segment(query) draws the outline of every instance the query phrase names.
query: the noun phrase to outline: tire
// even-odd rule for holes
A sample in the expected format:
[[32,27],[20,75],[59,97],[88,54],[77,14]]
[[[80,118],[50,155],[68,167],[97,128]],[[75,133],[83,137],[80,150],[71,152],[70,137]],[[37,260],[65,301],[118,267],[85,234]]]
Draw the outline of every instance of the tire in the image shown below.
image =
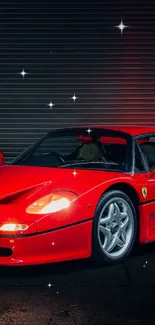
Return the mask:
[[136,240],[137,234],[137,215],[136,210],[131,200],[124,192],[117,190],[111,190],[113,191],[106,192],[100,199],[96,208],[93,224],[92,239],[92,257],[97,263],[101,264],[115,264],[120,262],[128,256],[132,249]]

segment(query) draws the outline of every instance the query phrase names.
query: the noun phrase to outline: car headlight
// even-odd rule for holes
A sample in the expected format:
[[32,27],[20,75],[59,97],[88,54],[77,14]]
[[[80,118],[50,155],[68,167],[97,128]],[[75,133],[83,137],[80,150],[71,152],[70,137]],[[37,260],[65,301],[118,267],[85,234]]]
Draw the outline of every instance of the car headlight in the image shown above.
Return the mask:
[[11,236],[32,234],[36,233],[37,231],[35,223],[33,222],[18,223],[14,221],[8,221],[6,222],[1,222],[0,229],[0,235],[11,235]]
[[19,231],[23,231],[27,229],[28,229],[29,226],[27,224],[23,224],[9,223],[5,223],[7,224],[3,224],[0,228],[0,231],[14,232]]
[[77,195],[75,193],[68,191],[58,191],[45,196],[38,200],[33,203],[27,207],[26,212],[30,214],[45,214],[57,212],[70,207],[73,202],[77,199]]

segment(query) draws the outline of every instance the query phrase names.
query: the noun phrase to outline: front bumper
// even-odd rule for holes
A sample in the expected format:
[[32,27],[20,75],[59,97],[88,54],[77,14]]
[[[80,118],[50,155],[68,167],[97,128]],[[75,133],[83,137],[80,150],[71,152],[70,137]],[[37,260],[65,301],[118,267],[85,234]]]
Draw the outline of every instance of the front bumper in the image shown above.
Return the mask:
[[29,236],[12,238],[0,237],[0,252],[2,248],[6,248],[12,251],[11,256],[0,256],[0,265],[9,266],[16,266],[33,265],[49,263],[86,258],[91,255],[92,237],[92,220],[82,222],[75,225],[71,225],[67,227],[62,228],[58,230],[53,230],[50,232],[45,232],[41,234],[37,234]]

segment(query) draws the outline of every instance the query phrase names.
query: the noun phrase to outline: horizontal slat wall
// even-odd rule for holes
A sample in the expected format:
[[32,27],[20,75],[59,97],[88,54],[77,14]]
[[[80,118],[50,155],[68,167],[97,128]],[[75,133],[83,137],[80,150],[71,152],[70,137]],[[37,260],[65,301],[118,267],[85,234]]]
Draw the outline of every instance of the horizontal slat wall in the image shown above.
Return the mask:
[[[68,1],[50,0],[42,0],[38,1],[22,0],[7,1],[1,0],[0,5],[0,150],[4,152],[7,162],[17,155],[47,131],[57,127],[78,126],[96,124],[137,124],[155,125],[155,1],[125,1],[104,0],[100,1],[73,0]],[[124,29],[123,34],[114,26],[119,25],[121,18],[128,27]],[[24,78],[19,73],[24,69],[27,73]],[[71,98],[74,94],[78,97],[75,101]],[[47,105],[51,102],[55,105],[51,108]]]

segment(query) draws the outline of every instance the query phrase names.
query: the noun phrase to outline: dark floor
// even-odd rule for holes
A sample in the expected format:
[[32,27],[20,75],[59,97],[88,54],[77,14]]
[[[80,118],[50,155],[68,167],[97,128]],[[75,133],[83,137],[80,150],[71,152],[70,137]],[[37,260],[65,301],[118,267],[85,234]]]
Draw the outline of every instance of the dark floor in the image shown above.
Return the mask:
[[[123,264],[111,267],[104,267],[98,268],[92,265],[87,261],[51,265],[40,267],[19,269],[13,268],[0,268],[0,325],[57,325],[67,324],[92,325],[105,325],[120,324],[124,325],[135,324],[155,324],[155,244],[151,244],[140,248],[127,260]],[[50,282],[51,286],[47,286]]]

